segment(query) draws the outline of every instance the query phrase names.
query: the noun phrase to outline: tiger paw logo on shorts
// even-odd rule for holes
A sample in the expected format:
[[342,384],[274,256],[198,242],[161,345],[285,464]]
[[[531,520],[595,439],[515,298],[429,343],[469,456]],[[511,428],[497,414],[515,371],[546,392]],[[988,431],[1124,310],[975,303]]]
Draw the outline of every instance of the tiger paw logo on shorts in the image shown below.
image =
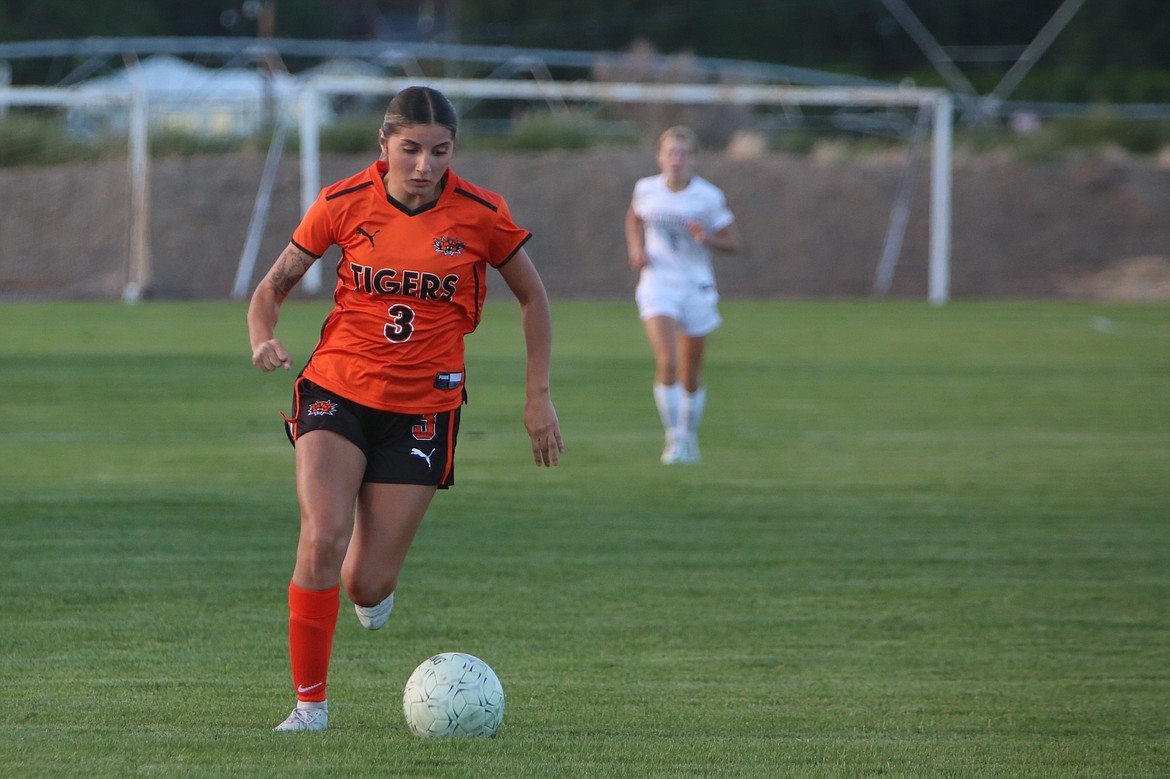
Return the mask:
[[337,409],[337,404],[332,401],[326,400],[316,401],[309,405],[307,412],[307,416],[322,416],[333,415]]

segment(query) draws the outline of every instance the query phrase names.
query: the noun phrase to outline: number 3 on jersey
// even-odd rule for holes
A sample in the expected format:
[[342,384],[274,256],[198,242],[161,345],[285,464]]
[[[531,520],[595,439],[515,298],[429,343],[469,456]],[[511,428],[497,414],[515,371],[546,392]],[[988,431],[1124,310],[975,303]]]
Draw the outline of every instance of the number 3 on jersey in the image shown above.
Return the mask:
[[409,340],[414,331],[413,320],[416,312],[409,306],[404,304],[397,304],[387,309],[390,320],[384,327],[384,335],[390,342],[399,343]]

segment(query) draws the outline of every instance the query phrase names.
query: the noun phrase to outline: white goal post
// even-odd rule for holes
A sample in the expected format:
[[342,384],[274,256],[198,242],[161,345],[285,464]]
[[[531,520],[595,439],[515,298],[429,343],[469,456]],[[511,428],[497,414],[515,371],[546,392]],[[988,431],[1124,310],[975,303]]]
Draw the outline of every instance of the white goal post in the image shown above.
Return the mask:
[[[950,273],[951,195],[954,97],[946,90],[910,87],[822,87],[741,85],[647,84],[642,83],[526,81],[490,79],[430,79],[330,77],[324,75],[307,81],[300,95],[301,211],[307,210],[321,189],[319,131],[325,114],[326,98],[336,95],[391,95],[408,86],[424,83],[453,98],[542,100],[554,104],[590,101],[609,103],[654,103],[763,106],[769,105],[914,107],[929,110],[932,128],[930,234],[928,300],[933,305],[944,305],[949,297]],[[313,264],[304,280],[308,291],[319,291],[322,282],[320,264]]]

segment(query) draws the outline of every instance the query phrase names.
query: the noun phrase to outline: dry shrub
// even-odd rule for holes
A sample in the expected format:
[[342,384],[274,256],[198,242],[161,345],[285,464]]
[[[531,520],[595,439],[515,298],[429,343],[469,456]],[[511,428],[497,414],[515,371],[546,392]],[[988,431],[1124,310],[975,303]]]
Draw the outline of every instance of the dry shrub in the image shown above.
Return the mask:
[[[614,118],[632,123],[646,140],[655,140],[662,131],[674,125],[688,125],[695,131],[704,147],[710,149],[723,149],[738,132],[750,126],[752,113],[750,106],[721,104],[615,103],[607,108]],[[623,54],[599,57],[594,65],[592,76],[595,81],[655,84],[725,84],[746,83],[745,77],[722,72],[712,72],[702,66],[693,53],[687,52],[664,56],[658,54],[650,43],[639,39]]]

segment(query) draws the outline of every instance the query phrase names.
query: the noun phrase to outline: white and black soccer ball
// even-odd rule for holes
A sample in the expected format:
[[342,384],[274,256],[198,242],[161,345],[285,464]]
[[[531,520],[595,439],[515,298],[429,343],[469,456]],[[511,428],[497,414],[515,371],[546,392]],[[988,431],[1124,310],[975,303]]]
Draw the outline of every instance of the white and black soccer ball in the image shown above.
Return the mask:
[[470,737],[493,736],[502,721],[504,710],[504,691],[496,674],[486,662],[474,656],[459,652],[446,652],[429,657],[415,669],[407,681],[403,695],[403,711],[410,730],[419,737],[439,737],[462,736]]

